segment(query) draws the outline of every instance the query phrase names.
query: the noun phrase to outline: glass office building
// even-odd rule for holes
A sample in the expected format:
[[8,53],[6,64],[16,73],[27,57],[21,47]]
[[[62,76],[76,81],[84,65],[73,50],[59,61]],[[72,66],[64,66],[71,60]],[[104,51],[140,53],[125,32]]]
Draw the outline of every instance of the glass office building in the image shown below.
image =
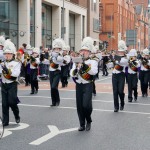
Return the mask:
[[86,32],[87,26],[86,22],[87,20],[87,9],[79,6],[65,0],[64,11],[64,19],[62,16],[62,1],[48,0],[0,0],[0,35],[5,35],[5,37],[10,38],[17,48],[21,47],[23,43],[29,44],[33,47],[38,47],[42,46],[51,48],[53,40],[59,37],[62,37],[62,22],[64,22],[64,28],[65,30],[64,35],[64,39],[67,45],[71,45],[70,46],[72,50],[76,50],[80,49],[81,45],[81,41],[84,36],[86,36]]
[[2,0],[4,1],[0,1],[0,35],[5,35],[5,37],[10,38],[15,45],[18,46],[18,0]]

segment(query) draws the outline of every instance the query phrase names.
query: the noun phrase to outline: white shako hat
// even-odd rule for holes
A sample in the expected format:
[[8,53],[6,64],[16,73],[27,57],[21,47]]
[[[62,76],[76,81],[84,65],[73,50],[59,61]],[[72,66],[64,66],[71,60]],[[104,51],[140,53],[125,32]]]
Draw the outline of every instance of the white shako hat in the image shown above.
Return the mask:
[[27,44],[26,49],[28,50],[32,50],[33,48],[33,46],[32,48],[30,44]]
[[130,58],[131,57],[137,56],[137,52],[136,49],[131,49],[128,54]]
[[40,52],[40,49],[37,47],[33,48],[32,54],[33,53],[37,53],[39,56]]
[[118,42],[118,51],[123,52],[125,52],[127,49],[125,41],[121,40]]
[[66,51],[70,51],[70,46],[69,45],[65,45],[62,50]]
[[93,50],[90,52],[94,53],[97,53],[99,49],[97,45],[95,46],[94,46]]
[[16,54],[16,48],[14,44],[12,43],[10,39],[7,39],[4,44],[3,52],[4,54],[7,53]]
[[65,43],[63,39],[59,38],[58,38],[54,40],[52,44],[53,49],[56,48],[58,48],[63,49],[63,48],[65,45]]
[[88,50],[89,50],[91,53],[94,48],[93,42],[94,44],[94,42],[92,38],[90,37],[85,37],[82,42],[81,50],[85,50],[83,49]]
[[145,55],[149,55],[150,53],[148,49],[147,48],[143,50],[143,54]]

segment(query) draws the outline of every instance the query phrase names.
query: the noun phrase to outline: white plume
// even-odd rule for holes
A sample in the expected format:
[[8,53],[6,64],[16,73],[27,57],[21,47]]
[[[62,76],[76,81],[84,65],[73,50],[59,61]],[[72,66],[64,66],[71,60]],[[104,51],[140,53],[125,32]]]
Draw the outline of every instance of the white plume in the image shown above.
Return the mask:
[[137,56],[137,53],[136,49],[131,49],[129,53],[127,54],[131,57]]
[[93,44],[94,42],[92,38],[91,37],[87,37],[83,39],[82,43],[81,50],[85,49],[91,51],[94,49],[94,45]]
[[5,37],[4,36],[0,36],[0,45],[4,46],[5,41]]
[[150,53],[150,52],[147,48],[143,50],[143,54],[145,55],[149,55]]
[[7,39],[4,44],[4,48],[3,49],[4,53],[10,53],[15,54],[16,52],[16,48],[14,44],[12,43],[10,39]]
[[127,49],[125,41],[121,40],[120,40],[118,44],[118,51],[126,51]]
[[37,53],[39,56],[40,52],[40,49],[38,47],[34,47],[36,48],[33,48],[33,53]]
[[63,39],[59,38],[58,38],[54,40],[52,45],[54,50],[54,48],[58,48],[63,49],[63,48],[65,45],[65,43]]
[[31,50],[32,48],[30,44],[27,44],[26,48],[27,50]]
[[70,51],[70,46],[69,45],[65,45],[63,48],[63,50],[68,51]]
[[92,53],[97,53],[97,52],[99,49],[100,48],[96,45],[95,45],[92,51]]

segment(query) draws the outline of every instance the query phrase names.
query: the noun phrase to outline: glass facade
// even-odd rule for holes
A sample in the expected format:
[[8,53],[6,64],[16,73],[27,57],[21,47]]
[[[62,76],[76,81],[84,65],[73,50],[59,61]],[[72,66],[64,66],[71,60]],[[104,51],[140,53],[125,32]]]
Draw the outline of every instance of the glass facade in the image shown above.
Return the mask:
[[33,48],[35,45],[35,0],[30,0],[30,44]]
[[48,48],[52,48],[52,7],[48,5],[44,4],[42,4],[42,44],[43,46]]
[[85,16],[82,16],[82,41],[84,39],[85,35]]
[[75,50],[75,15],[73,14],[69,14],[69,25],[70,23],[69,30],[69,43],[71,50]]
[[4,1],[0,1],[0,35],[5,35],[6,38],[10,38],[13,43],[17,46],[18,46],[18,0],[2,0]]
[[61,38],[64,39],[65,29],[64,25],[65,19],[64,14],[65,16],[65,9],[61,8]]

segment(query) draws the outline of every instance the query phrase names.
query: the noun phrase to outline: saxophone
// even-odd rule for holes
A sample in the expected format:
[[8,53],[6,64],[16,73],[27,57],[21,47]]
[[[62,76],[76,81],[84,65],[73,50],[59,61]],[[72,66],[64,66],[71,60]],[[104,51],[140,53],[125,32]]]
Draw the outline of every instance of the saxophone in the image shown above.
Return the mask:
[[138,63],[136,62],[137,61],[133,59],[135,58],[131,57],[128,62],[129,63],[129,67],[132,68],[130,69],[136,72],[138,71],[138,66],[137,68]]
[[148,63],[149,62],[148,59],[142,57],[141,62],[143,66],[147,69],[150,69],[150,65],[149,67]]

